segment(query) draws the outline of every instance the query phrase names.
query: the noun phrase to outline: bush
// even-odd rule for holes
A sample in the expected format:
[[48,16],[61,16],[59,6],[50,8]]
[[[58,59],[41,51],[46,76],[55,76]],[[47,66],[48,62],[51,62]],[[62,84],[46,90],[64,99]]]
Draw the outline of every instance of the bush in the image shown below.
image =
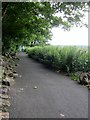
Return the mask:
[[87,49],[83,49],[78,47],[70,46],[65,47],[55,46],[48,46],[40,47],[36,46],[36,47],[27,48],[24,50],[28,53],[29,57],[33,57],[32,58],[37,60],[43,63],[49,67],[56,69],[54,70],[59,70],[64,72],[71,73],[79,71],[87,72],[90,71],[90,66],[89,68],[90,62],[89,58],[88,60],[89,54],[88,56],[88,51]]

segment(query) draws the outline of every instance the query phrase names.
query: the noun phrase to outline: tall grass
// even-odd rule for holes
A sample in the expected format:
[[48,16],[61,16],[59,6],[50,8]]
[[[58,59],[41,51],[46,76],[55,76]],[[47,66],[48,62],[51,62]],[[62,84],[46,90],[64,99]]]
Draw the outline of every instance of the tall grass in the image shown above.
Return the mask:
[[61,71],[70,73],[80,71],[86,72],[90,71],[90,60],[87,58],[90,58],[89,53],[88,55],[88,50],[86,49],[81,48],[72,46],[61,47],[59,46],[47,46],[41,47],[35,46],[37,47],[27,48],[26,49],[27,54],[28,52],[29,57],[30,57],[41,62],[51,68],[54,68],[55,70],[59,70]]

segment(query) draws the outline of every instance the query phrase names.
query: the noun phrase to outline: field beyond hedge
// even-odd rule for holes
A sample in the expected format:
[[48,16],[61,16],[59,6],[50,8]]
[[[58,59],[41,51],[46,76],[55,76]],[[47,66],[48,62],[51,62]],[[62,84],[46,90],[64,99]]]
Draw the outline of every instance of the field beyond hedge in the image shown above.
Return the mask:
[[50,68],[54,68],[53,69],[68,73],[71,73],[79,71],[86,72],[90,71],[90,66],[89,68],[90,62],[89,58],[88,49],[86,48],[82,48],[74,46],[67,46],[63,47],[57,46],[47,46],[41,47],[35,46],[37,47],[28,47],[24,50],[28,53],[29,57],[30,57],[46,65]]

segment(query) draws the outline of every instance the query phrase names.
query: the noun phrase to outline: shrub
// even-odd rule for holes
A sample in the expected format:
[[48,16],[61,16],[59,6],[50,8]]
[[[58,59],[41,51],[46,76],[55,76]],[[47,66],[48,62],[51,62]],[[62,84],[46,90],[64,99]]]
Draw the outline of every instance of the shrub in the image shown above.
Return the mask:
[[29,57],[33,57],[32,58],[37,60],[43,63],[49,67],[56,69],[54,70],[59,70],[64,72],[71,73],[79,71],[87,72],[90,71],[90,67],[87,65],[90,65],[90,60],[87,58],[90,57],[88,54],[88,50],[87,49],[83,49],[78,47],[72,46],[74,47],[70,46],[65,47],[55,46],[47,46],[41,47],[35,46],[37,47],[26,48],[25,52],[26,51],[28,53]]

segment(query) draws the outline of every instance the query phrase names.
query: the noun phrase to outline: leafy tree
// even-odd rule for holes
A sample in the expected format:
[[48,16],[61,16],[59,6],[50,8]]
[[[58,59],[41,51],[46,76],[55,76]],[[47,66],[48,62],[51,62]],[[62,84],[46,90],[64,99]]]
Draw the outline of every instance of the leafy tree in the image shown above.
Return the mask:
[[[89,3],[81,2],[51,2],[53,3],[47,2],[3,2],[2,7],[2,27],[3,45],[3,51],[8,50],[12,48],[16,48],[18,47],[13,47],[11,46],[16,46],[20,44],[28,45],[32,46],[37,45],[41,45],[46,44],[48,40],[50,40],[52,35],[51,31],[52,27],[54,27],[61,26],[63,29],[68,30],[75,25],[78,26],[78,25],[81,26],[82,24],[81,19],[84,15],[82,11],[87,11],[87,4]],[[57,15],[59,12],[59,16]]]

